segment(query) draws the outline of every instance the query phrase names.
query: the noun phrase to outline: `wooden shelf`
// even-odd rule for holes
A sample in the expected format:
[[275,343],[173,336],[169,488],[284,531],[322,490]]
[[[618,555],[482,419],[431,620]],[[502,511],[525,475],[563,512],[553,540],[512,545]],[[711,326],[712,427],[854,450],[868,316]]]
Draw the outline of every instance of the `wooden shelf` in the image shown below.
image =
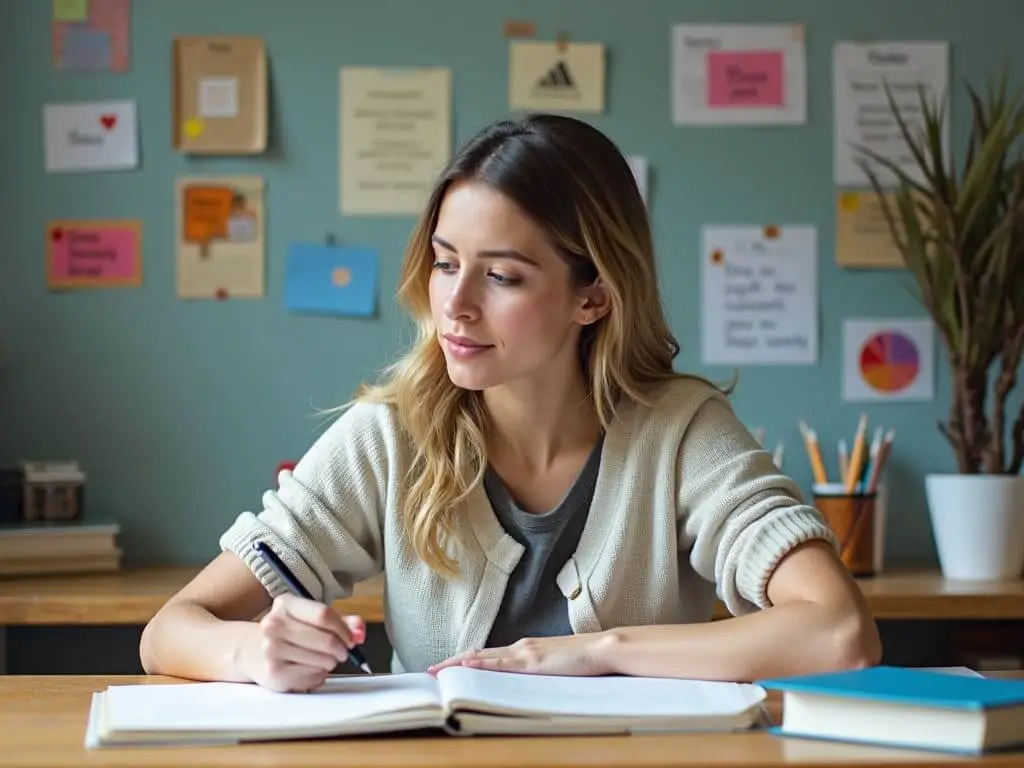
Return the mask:
[[[164,602],[198,572],[198,566],[167,566],[124,570],[115,574],[38,576],[0,579],[0,626],[30,625],[144,625]],[[942,620],[1024,620],[1024,580],[984,583],[945,581],[936,571],[898,571],[858,581],[877,619]],[[341,612],[361,615],[370,623],[383,622],[382,577],[357,585],[354,596],[337,602],[334,607]],[[720,604],[715,612],[718,619],[727,615]]]

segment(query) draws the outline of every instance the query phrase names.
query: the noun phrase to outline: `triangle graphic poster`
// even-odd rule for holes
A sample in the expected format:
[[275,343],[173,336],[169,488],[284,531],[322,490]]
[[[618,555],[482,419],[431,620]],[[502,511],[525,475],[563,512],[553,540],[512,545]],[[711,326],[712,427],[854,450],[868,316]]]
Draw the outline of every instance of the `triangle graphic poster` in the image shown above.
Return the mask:
[[511,110],[543,110],[599,113],[604,111],[605,92],[605,46],[599,43],[571,43],[563,47],[554,42],[526,41],[511,41],[510,46],[510,62],[509,101]]
[[542,77],[537,82],[536,87],[540,89],[555,88],[574,88],[575,84],[567,63],[560,60]]

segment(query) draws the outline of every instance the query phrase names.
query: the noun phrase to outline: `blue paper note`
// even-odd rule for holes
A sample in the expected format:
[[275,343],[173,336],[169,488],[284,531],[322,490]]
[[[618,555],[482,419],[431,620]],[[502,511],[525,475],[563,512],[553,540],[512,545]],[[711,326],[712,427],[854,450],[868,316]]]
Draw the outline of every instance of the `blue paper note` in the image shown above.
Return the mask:
[[61,69],[65,71],[89,72],[110,70],[112,59],[112,43],[110,34],[107,30],[70,26],[64,31]]
[[375,251],[369,248],[306,244],[292,244],[287,255],[284,295],[285,308],[294,312],[356,316],[374,316],[376,308],[378,258]]

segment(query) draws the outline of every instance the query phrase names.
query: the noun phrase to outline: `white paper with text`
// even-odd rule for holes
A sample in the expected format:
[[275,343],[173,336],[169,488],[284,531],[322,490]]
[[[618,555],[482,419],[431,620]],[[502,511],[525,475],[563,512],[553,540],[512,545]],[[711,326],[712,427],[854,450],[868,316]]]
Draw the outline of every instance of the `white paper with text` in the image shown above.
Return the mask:
[[818,303],[817,232],[814,226],[707,226],[702,229],[700,258],[702,266],[702,361],[707,364],[737,365],[764,364],[812,364],[818,360]]
[[[857,160],[866,156],[855,148],[861,145],[894,162],[915,180],[923,181],[923,177],[893,115],[884,85],[888,84],[900,112],[913,136],[921,126],[920,91],[924,90],[926,101],[948,99],[949,77],[949,47],[947,42],[887,42],[865,43],[843,42],[835,45],[833,67],[834,121],[835,125],[834,166],[835,184],[843,186],[866,186],[870,182]],[[879,163],[868,160],[884,185],[891,185],[896,178]],[[949,109],[945,110],[942,145],[949,156]]]

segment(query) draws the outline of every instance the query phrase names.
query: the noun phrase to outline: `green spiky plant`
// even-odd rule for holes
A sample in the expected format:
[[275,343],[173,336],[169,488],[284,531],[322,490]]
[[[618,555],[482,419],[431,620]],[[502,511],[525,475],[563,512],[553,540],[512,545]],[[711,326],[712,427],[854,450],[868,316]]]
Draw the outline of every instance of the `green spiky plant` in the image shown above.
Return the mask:
[[[1024,169],[1020,141],[1024,133],[1024,109],[1021,90],[1008,96],[1005,75],[995,84],[989,84],[984,98],[968,84],[972,115],[968,149],[959,173],[949,159],[941,137],[946,97],[927,98],[924,89],[919,91],[920,124],[911,127],[900,111],[887,82],[885,89],[892,112],[924,181],[913,178],[902,168],[864,146],[856,146],[859,163],[879,200],[891,234],[917,289],[917,296],[935,323],[948,354],[953,389],[948,418],[937,426],[954,451],[958,472],[966,474],[1018,474],[1024,462],[1024,403],[1011,421],[1007,415],[1024,354]],[[877,172],[880,166],[895,176],[895,185],[887,188]]]

